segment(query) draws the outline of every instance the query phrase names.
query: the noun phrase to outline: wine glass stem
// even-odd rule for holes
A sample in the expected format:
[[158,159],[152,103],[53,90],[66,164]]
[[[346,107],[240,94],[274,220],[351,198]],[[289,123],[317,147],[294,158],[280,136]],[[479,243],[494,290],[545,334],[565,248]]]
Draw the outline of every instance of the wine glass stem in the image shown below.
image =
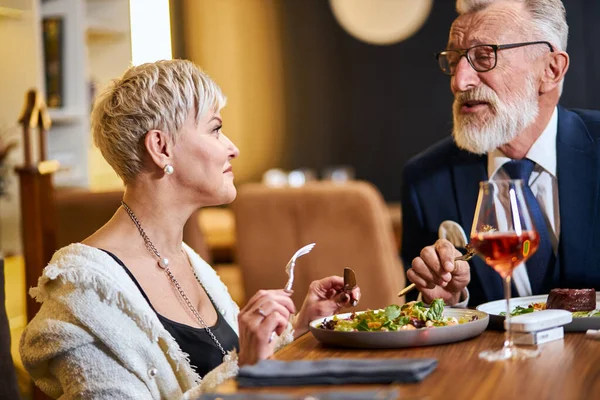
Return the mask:
[[504,347],[506,349],[512,350],[513,346],[513,339],[511,325],[511,313],[510,306],[511,290],[511,286],[512,274],[510,273],[504,277],[504,288],[506,303],[506,315],[505,319],[506,327]]

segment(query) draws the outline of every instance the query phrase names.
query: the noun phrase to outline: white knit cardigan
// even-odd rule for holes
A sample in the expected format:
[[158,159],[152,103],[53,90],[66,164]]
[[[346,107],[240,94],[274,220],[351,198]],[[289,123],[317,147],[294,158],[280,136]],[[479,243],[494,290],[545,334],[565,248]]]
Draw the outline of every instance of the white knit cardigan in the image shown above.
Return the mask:
[[[120,399],[191,399],[238,374],[237,354],[229,352],[223,363],[201,379],[190,365],[189,358],[165,329],[135,284],[120,265],[111,257],[99,249],[81,244],[72,244],[56,252],[40,278],[37,287],[30,290],[30,295],[43,304],[39,312],[26,328],[19,343],[23,363],[38,387],[53,398]],[[184,244],[184,248],[197,275],[226,321],[238,333],[237,315],[240,311],[215,271],[190,248]],[[281,347],[294,339],[290,323],[275,348]]]

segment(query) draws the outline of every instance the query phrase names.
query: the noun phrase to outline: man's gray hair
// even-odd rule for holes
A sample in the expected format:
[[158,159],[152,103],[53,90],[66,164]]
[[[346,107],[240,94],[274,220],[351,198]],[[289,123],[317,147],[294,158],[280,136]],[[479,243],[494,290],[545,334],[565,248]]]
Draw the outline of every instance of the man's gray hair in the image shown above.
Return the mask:
[[126,184],[132,183],[142,168],[146,149],[144,140],[146,133],[154,129],[164,131],[174,143],[191,112],[197,124],[206,111],[212,110],[218,111],[225,105],[226,100],[218,86],[192,62],[184,60],[165,60],[132,67],[127,70],[122,77],[113,81],[96,99],[91,117],[92,132],[95,143],[106,160]]
[[[566,20],[566,12],[563,4],[561,0],[504,0],[523,4],[525,8],[531,16],[531,20],[533,24],[535,40],[545,40],[550,42],[559,50],[566,51],[568,38],[568,26]],[[456,9],[459,14],[466,14],[482,10],[499,0],[457,0],[456,5]]]

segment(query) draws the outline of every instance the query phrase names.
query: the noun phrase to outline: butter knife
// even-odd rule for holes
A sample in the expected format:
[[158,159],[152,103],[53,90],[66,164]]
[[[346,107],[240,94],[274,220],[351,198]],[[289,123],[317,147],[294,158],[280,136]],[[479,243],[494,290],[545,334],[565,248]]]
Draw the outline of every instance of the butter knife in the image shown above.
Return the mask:
[[[356,278],[354,271],[348,267],[344,267],[344,282],[343,293],[340,299],[345,303],[346,302],[351,299],[351,294],[352,290],[357,287]],[[351,304],[352,306],[356,306],[358,300],[354,300]]]

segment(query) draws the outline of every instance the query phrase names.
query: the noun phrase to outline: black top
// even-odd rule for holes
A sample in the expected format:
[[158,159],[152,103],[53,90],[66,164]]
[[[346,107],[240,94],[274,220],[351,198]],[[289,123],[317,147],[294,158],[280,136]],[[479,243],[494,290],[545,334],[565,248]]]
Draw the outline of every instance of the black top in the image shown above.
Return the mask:
[[[188,326],[169,319],[156,312],[142,288],[133,275],[119,258],[108,251],[102,250],[113,258],[116,262],[122,266],[125,271],[136,285],[164,327],[172,336],[178,344],[182,351],[188,354],[190,362],[200,376],[204,376],[210,371],[222,363],[223,355],[215,343],[208,334],[205,329]],[[211,302],[217,313],[218,318],[216,324],[210,329],[226,351],[234,349],[239,350],[239,339],[237,335],[215,306],[211,298]]]

